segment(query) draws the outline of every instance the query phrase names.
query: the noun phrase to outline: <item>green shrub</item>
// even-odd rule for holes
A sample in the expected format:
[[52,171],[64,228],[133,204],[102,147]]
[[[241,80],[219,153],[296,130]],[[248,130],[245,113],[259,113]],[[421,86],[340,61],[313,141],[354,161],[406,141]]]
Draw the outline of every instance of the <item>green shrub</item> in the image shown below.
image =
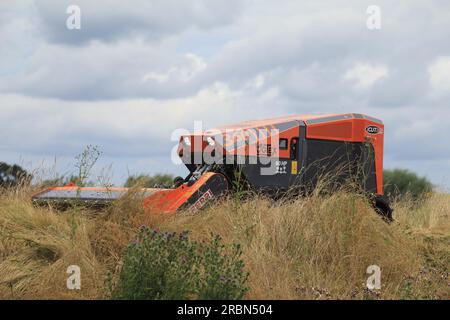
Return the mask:
[[79,178],[79,177],[74,175],[70,175],[66,176],[63,175],[59,176],[60,177],[45,180],[39,183],[39,187],[42,188],[58,186],[65,186],[71,183],[75,183],[77,186],[84,187],[93,187],[97,184],[93,181],[86,181],[86,179],[83,183]]
[[433,190],[433,184],[424,177],[420,177],[414,173],[410,171],[402,169],[396,169],[392,170],[384,170],[383,176],[384,184],[384,190],[385,194],[392,198],[403,197],[407,195],[411,196],[414,200],[418,200],[422,198]]
[[240,258],[242,252],[240,246],[236,243],[229,251],[222,243],[220,237],[216,235],[211,242],[202,244],[200,272],[201,276],[198,282],[197,298],[202,299],[225,300],[242,299],[247,291],[245,284],[248,274],[244,272],[244,263]]
[[219,236],[214,236],[210,242],[197,242],[189,240],[187,231],[179,234],[166,232],[162,233],[142,226],[135,239],[125,250],[124,261],[117,286],[112,290],[112,298],[119,299],[242,299],[247,291],[245,284],[248,274],[243,271],[244,264],[240,257],[242,253],[239,245],[234,245],[229,248],[223,245]]
[[150,188],[163,186],[168,187],[172,186],[174,178],[171,174],[157,174],[153,176],[146,175],[142,173],[141,175],[129,176],[125,183],[125,187],[133,187],[137,185],[141,187],[145,187]]

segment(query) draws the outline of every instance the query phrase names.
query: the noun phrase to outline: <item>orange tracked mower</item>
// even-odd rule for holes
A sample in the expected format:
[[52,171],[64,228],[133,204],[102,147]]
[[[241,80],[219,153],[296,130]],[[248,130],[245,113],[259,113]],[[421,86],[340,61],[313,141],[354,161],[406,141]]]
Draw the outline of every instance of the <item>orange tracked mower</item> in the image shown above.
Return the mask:
[[[189,171],[186,179],[178,179],[173,188],[167,189],[153,188],[143,190],[145,208],[159,213],[173,213],[180,210],[197,211],[207,203],[224,196],[227,192],[232,191],[237,180],[253,190],[275,196],[307,193],[315,188],[322,177],[332,177],[333,185],[340,185],[351,179],[370,197],[376,210],[386,219],[391,220],[392,213],[387,200],[383,195],[383,151],[384,125],[380,120],[366,115],[350,113],[346,114],[296,115],[257,121],[249,121],[216,129],[185,135],[180,138],[177,153]],[[36,204],[53,203],[60,205],[75,200],[94,206],[104,206],[121,197],[129,190],[125,188],[81,188],[74,185],[54,187],[35,194],[32,199]]]

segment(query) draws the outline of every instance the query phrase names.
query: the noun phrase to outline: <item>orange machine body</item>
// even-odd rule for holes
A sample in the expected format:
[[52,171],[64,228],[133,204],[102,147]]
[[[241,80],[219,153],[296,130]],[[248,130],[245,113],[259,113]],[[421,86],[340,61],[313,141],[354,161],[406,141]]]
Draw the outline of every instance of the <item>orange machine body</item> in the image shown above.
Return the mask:
[[[316,160],[306,153],[313,154],[314,148],[327,148],[326,144],[333,144],[333,142],[341,142],[345,144],[368,144],[373,147],[374,165],[374,177],[376,184],[371,192],[378,194],[383,194],[383,160],[384,126],[380,120],[363,114],[350,113],[346,114],[296,115],[257,121],[248,121],[237,124],[225,126],[181,137],[178,149],[178,153],[185,163],[189,170],[194,170],[197,166],[205,163],[204,155],[214,149],[216,159],[237,156],[248,158],[262,156],[276,157],[287,163],[287,171],[296,175],[301,174],[301,166],[310,166],[312,161]],[[254,176],[255,185],[267,186],[277,179],[266,179]],[[339,143],[326,150],[321,150],[320,155],[332,154],[338,151]],[[290,185],[293,180],[291,176],[284,185],[282,180],[273,187],[277,188]],[[214,148],[207,143],[211,138],[216,142]],[[297,144],[296,154],[292,155],[292,149]],[[244,164],[244,168],[253,172],[249,167]],[[293,169],[292,164],[298,167],[297,171]],[[190,145],[185,144],[186,139],[190,141]]]
[[174,189],[166,189],[148,196],[144,200],[144,206],[147,210],[159,213],[173,213],[178,210],[185,209],[186,211],[194,213],[204,206],[211,199],[220,197],[228,188],[228,183],[226,179],[223,175],[217,173],[207,172],[202,175],[192,183],[185,183]]
[[[361,183],[368,194],[376,195],[375,205],[382,208],[386,216],[390,216],[391,212],[387,202],[382,198],[383,190],[383,159],[384,125],[380,120],[366,115],[354,113],[322,115],[307,114],[244,122],[181,136],[177,152],[189,171],[188,176],[177,183],[173,189],[143,189],[144,206],[149,212],[172,213],[181,210],[195,212],[213,199],[220,198],[236,184],[236,170],[241,170],[239,177],[247,181],[247,185],[259,191],[282,194],[294,186],[312,188],[323,170],[333,171],[346,160],[353,165],[368,159],[364,164],[367,175]],[[36,203],[65,202],[76,199],[88,204],[104,205],[113,201],[129,191],[125,188],[80,188],[73,185],[50,188],[32,196]],[[275,170],[270,174],[262,173],[268,164]]]

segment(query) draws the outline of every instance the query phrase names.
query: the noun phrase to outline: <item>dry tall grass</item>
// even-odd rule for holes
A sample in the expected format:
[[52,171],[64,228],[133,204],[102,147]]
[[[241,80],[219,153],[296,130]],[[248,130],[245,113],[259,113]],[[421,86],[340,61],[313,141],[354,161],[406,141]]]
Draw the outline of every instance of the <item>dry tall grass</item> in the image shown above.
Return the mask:
[[[211,233],[220,234],[226,242],[239,242],[243,248],[243,258],[250,273],[248,299],[365,299],[450,298],[448,280],[450,239],[450,196],[435,194],[418,208],[412,208],[410,203],[395,203],[394,223],[388,225],[379,218],[364,198],[358,195],[342,191],[330,196],[315,195],[286,203],[277,203],[258,197],[242,202],[232,198],[194,215],[180,214],[168,218],[145,213],[139,201],[133,196],[126,197],[104,212],[95,214],[77,207],[60,214],[49,208],[35,208],[30,204],[28,191],[22,190],[0,195],[0,297],[9,299],[26,298],[62,299],[73,298],[99,299],[104,297],[106,276],[108,272],[116,275],[120,267],[122,250],[133,236],[138,226],[142,224],[170,231],[190,230],[194,239],[208,239]],[[82,274],[82,290],[68,290],[66,286],[66,268],[72,264],[80,265]],[[367,267],[374,264],[380,266],[382,287],[379,291],[366,290]]]
[[[26,192],[11,192],[0,196],[0,297],[7,298],[91,298],[99,295],[103,285],[102,275],[106,270],[99,262],[94,253],[89,236],[93,226],[91,222],[86,219],[82,210],[75,209],[65,214],[60,214],[50,209],[36,208],[32,206]],[[67,267],[71,265],[78,265],[83,270],[82,291],[66,290]]]

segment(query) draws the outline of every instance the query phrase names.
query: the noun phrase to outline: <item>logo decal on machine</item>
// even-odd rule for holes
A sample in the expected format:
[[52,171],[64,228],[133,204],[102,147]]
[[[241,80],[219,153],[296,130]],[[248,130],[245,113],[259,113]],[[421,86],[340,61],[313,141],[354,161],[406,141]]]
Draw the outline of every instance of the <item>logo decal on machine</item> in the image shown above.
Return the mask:
[[197,211],[201,208],[202,208],[209,199],[213,198],[213,194],[210,188],[187,210],[192,213],[198,212]]
[[367,126],[365,130],[366,130],[367,133],[372,134],[377,134],[381,132],[379,131],[381,131],[379,127],[374,125],[369,125],[371,126]]

